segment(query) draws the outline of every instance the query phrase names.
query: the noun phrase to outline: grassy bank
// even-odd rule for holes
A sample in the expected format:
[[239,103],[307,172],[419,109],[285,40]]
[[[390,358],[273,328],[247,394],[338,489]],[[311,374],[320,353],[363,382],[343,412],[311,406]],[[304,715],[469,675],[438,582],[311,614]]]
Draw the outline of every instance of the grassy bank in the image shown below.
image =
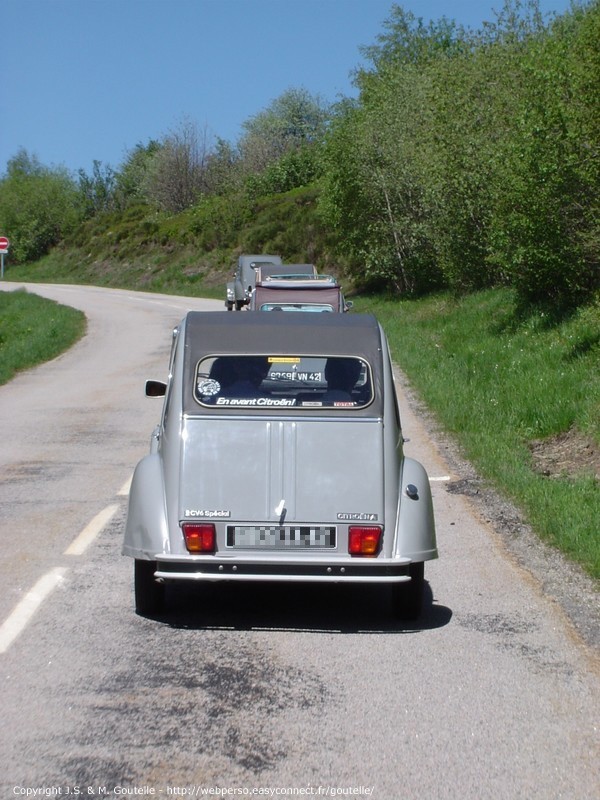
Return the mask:
[[555,322],[540,314],[518,319],[512,293],[496,289],[458,300],[445,295],[412,303],[362,298],[355,303],[355,310],[374,312],[386,329],[394,357],[444,429],[453,434],[478,472],[514,501],[540,536],[583,566],[594,578],[600,578],[600,539],[598,532],[600,509],[600,305],[580,310],[570,318]]
[[56,357],[66,350],[84,334],[86,324],[85,315],[79,311],[23,291],[6,292],[0,291],[0,384],[6,383],[20,370],[27,369]]
[[143,250],[123,261],[104,255],[97,257],[77,249],[61,252],[57,249],[36,263],[11,267],[6,273],[6,279],[10,281],[92,285],[109,288],[114,288],[197,297],[207,297],[224,300],[226,282],[233,271],[233,256],[228,259],[221,254],[204,254],[200,256],[192,247],[183,248],[172,254],[159,249],[154,253],[148,253]]
[[331,235],[321,222],[317,206],[318,190],[314,187],[305,187],[253,201],[241,198],[203,204],[177,215],[159,213],[145,205],[132,206],[124,211],[98,215],[87,221],[69,238],[53,249],[48,255],[33,263],[14,265],[8,260],[6,280],[19,281],[89,284],[106,287],[224,299],[226,282],[230,280],[240,253],[278,253],[289,263],[312,261],[319,265],[320,271],[337,273],[339,264],[332,254]]

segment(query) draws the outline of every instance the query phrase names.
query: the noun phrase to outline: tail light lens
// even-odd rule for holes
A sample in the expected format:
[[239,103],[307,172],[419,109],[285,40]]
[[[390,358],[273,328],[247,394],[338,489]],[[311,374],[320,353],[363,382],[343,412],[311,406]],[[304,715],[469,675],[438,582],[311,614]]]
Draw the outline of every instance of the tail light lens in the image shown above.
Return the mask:
[[215,552],[216,546],[216,534],[214,524],[202,523],[183,523],[182,528],[187,550],[192,553],[211,553]]
[[358,555],[369,556],[376,555],[379,550],[382,530],[380,526],[349,526],[348,545],[348,550],[351,555]]

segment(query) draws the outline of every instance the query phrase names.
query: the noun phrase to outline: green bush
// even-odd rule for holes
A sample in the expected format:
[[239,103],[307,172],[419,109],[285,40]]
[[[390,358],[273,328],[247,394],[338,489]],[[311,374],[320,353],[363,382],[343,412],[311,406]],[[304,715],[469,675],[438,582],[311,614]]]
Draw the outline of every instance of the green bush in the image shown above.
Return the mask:
[[84,216],[77,185],[64,169],[50,169],[42,166],[35,158],[31,158],[25,151],[21,151],[17,156],[9,161],[7,175],[0,180],[0,228],[11,240],[11,261],[18,264],[38,259],[44,255],[80,224]]

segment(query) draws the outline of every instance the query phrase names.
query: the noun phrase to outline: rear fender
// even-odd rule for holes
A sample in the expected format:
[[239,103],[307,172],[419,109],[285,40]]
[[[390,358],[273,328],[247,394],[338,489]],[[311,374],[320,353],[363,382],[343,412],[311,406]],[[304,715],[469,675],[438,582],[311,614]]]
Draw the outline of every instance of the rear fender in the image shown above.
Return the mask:
[[397,556],[410,558],[415,562],[430,560],[438,557],[431,490],[427,473],[419,461],[404,457],[399,492],[399,508],[395,550]]
[[156,553],[169,552],[169,544],[164,485],[160,459],[157,453],[151,453],[139,462],[134,472],[129,497],[129,503],[122,554],[138,559],[154,560]]

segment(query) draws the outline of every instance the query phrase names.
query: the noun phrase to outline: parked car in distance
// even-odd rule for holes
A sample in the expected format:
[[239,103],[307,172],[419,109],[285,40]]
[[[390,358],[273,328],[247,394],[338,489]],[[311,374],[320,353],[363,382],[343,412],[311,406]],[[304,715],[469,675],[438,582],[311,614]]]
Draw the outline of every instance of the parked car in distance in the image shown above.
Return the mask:
[[151,438],[150,452],[137,464],[131,486],[123,552],[134,560],[135,607],[139,614],[157,614],[164,608],[166,586],[186,581],[366,583],[390,587],[394,609],[400,617],[414,619],[421,613],[424,589],[424,563],[438,556],[429,479],[423,465],[403,454],[403,438],[387,340],[375,316],[362,314],[290,314],[190,312],[175,329],[167,381],[147,381],[146,395],[164,397],[161,418]]
[[353,305],[345,300],[341,287],[333,277],[325,275],[315,275],[303,276],[293,275],[285,276],[278,276],[268,277],[264,280],[257,281],[255,288],[251,295],[250,310],[265,311],[290,311],[327,312],[346,312]]
[[249,303],[250,295],[254,287],[256,278],[256,270],[262,265],[266,264],[281,265],[282,261],[281,256],[264,254],[262,255],[241,255],[238,259],[236,271],[233,276],[233,280],[227,283],[225,305],[228,312],[234,309],[239,310]]

